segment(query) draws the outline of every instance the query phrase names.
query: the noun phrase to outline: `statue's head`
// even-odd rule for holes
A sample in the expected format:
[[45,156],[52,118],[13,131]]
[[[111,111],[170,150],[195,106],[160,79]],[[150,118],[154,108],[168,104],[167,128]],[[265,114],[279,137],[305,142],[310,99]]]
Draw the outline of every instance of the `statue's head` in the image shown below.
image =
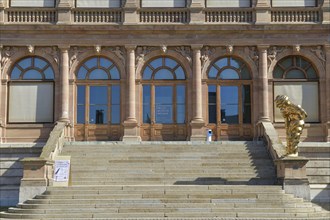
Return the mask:
[[282,108],[289,105],[290,104],[290,100],[289,100],[288,96],[284,95],[278,95],[275,100],[276,106],[277,107],[281,109]]

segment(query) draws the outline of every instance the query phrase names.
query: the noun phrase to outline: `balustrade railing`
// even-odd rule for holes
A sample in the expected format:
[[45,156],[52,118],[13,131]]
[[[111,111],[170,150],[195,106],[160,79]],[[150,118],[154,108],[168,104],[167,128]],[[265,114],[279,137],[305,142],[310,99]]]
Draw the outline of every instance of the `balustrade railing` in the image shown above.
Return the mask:
[[247,9],[243,10],[241,9],[237,10],[219,9],[208,9],[204,11],[205,15],[205,22],[210,23],[251,23],[253,22],[253,18],[252,9]]
[[140,23],[189,23],[190,19],[190,14],[188,10],[186,9],[170,9],[172,10],[165,9],[167,10],[161,9],[141,9],[139,12],[139,19]]
[[73,21],[76,23],[122,23],[123,21],[123,13],[121,9],[74,9],[73,12]]
[[271,14],[271,22],[280,23],[296,23],[311,22],[315,23],[320,22],[320,13],[318,8],[314,9],[304,9],[300,10],[294,9],[272,9]]
[[8,22],[17,23],[56,23],[57,21],[57,11],[54,9],[49,9],[45,8],[39,9],[35,8],[27,9],[21,9],[10,8],[7,12],[8,18]]

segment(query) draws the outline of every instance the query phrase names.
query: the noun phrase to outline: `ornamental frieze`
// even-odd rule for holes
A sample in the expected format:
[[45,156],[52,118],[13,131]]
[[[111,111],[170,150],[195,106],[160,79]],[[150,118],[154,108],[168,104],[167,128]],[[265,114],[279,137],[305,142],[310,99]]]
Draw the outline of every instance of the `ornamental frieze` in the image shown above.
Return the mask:
[[39,49],[41,50],[43,54],[46,54],[52,57],[57,64],[59,64],[59,51],[57,47],[55,46],[51,47],[44,47]]
[[311,48],[310,47],[310,51],[316,55],[316,56],[322,63],[324,66],[326,63],[326,57],[324,52],[322,46],[316,46]]
[[191,53],[191,48],[186,46],[179,46],[181,47],[176,47],[175,50],[177,52],[187,59],[190,64],[192,62]]
[[205,63],[210,60],[213,55],[215,54],[216,50],[216,48],[207,46],[203,47],[203,48],[201,52],[201,57],[202,67],[204,67]]

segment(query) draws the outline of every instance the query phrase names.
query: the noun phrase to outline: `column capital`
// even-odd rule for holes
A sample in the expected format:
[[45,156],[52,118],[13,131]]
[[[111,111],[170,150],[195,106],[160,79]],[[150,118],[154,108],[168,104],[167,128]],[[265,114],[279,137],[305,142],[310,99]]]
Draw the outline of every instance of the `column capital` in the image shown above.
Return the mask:
[[57,8],[72,8],[71,1],[69,0],[59,0],[57,6]]
[[69,50],[70,49],[70,45],[58,45],[58,48],[62,51]]
[[137,46],[138,45],[129,44],[124,46],[126,49],[127,50],[135,50]]
[[271,46],[269,45],[257,45],[257,47],[259,51],[262,50],[266,50]]
[[191,0],[190,3],[189,7],[192,8],[204,8],[205,6],[205,1],[203,0]]
[[200,44],[195,44],[191,45],[191,48],[194,50],[201,50],[202,49],[204,45]]
[[139,2],[138,4],[137,0],[126,0],[122,6],[125,8],[138,8],[139,6]]
[[259,8],[269,8],[270,6],[270,0],[257,0],[257,2],[256,7]]

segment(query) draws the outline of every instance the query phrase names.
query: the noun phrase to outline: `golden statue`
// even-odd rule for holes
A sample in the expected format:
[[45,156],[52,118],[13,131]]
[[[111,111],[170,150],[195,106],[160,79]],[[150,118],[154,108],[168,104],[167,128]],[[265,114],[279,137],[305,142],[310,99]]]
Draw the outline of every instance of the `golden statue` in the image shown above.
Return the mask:
[[292,104],[288,97],[289,96],[282,95],[278,95],[275,100],[276,105],[280,110],[283,116],[285,121],[286,135],[286,139],[287,143],[286,152],[287,156],[298,156],[298,145],[300,137],[301,134],[304,127],[304,120],[307,116],[307,114],[303,108],[299,105]]

